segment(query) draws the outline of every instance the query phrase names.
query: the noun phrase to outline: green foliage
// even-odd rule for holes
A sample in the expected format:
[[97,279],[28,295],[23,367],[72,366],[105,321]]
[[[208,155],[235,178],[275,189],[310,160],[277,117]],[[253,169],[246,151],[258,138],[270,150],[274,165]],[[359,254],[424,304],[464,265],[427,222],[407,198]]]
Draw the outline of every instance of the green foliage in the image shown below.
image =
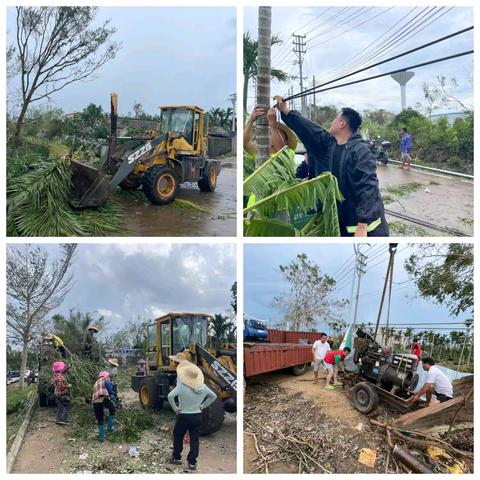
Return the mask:
[[226,316],[227,315],[216,314],[211,318],[213,319],[209,323],[209,335],[211,340],[211,344],[213,348],[220,348],[223,343],[236,343],[236,323]]
[[10,178],[7,187],[7,236],[37,236],[41,237],[56,236],[78,236],[103,235],[108,232],[122,232],[122,217],[119,207],[111,200],[105,207],[81,211],[74,210],[69,203],[71,184],[71,172],[69,158],[60,158],[51,158],[46,162],[39,158],[38,163],[29,165],[31,169],[22,175]]
[[473,244],[447,244],[431,245],[427,244],[418,246],[418,251],[410,256],[405,263],[405,269],[414,279],[421,296],[432,300],[447,307],[452,315],[458,315],[463,312],[473,313],[473,297],[474,293],[473,280]]
[[32,397],[36,392],[36,385],[31,385],[23,389],[18,388],[15,386],[10,387],[7,389],[6,400],[6,405],[7,415],[18,412],[24,409],[27,404]]
[[289,285],[289,291],[284,293],[280,296],[274,298],[273,303],[283,312],[286,325],[293,330],[299,330],[303,327],[310,329],[315,327],[318,319],[334,323],[341,319],[341,313],[346,301],[330,298],[335,288],[336,282],[333,278],[321,272],[320,266],[308,258],[307,254],[298,254],[295,259],[288,264],[279,266],[280,272]]
[[[338,219],[337,202],[343,200],[336,178],[328,171],[313,179],[304,181],[295,177],[295,166],[291,151],[286,147],[270,158],[244,181],[244,193],[251,196],[244,212],[244,235],[287,236],[289,232],[293,236],[340,236],[340,231]],[[317,212],[319,201],[322,205],[322,212]]]
[[234,116],[234,111],[232,107],[224,108],[212,108],[208,111],[209,126],[218,126],[228,130],[230,130],[233,128]]
[[180,199],[176,198],[172,203],[172,206],[176,208],[185,209],[190,209],[202,212],[203,213],[208,213],[208,209],[188,200]]

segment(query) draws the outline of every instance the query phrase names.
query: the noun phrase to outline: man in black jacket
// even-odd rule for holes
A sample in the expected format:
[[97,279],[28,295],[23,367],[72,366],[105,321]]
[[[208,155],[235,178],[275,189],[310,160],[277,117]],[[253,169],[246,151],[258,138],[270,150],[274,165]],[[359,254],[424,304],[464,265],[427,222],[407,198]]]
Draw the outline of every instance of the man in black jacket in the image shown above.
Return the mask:
[[389,236],[388,226],[384,214],[384,207],[379,188],[376,172],[376,159],[358,132],[362,120],[358,112],[350,108],[343,108],[341,112],[333,121],[329,132],[313,122],[301,116],[299,112],[289,109],[282,97],[276,96],[277,107],[280,111],[283,122],[296,133],[304,145],[308,153],[308,164],[299,166],[299,174],[303,177],[314,178],[326,171],[330,171],[338,180],[339,187],[345,199],[339,206],[339,219],[341,235],[362,237],[371,236]]

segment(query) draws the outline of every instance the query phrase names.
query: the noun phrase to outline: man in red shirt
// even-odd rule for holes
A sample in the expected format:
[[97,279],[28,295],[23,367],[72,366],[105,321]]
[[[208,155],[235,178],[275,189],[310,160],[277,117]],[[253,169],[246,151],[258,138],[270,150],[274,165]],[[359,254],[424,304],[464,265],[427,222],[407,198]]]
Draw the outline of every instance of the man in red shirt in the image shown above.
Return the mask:
[[418,338],[414,338],[410,353],[413,355],[416,355],[417,359],[415,365],[416,366],[418,366],[421,355],[421,349]]
[[345,359],[351,351],[351,347],[344,347],[343,350],[330,351],[325,355],[324,361],[325,367],[327,371],[327,375],[325,388],[329,387],[332,376],[335,385],[337,382],[338,367],[344,372],[344,363],[343,363]]

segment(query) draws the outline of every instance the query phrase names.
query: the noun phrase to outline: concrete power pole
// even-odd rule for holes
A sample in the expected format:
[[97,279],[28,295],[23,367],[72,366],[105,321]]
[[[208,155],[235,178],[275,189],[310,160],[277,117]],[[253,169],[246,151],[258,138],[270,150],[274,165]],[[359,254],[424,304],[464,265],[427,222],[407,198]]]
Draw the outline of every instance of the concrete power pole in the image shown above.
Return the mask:
[[[294,39],[293,41],[294,45],[293,52],[297,54],[299,68],[300,84],[300,92],[304,92],[303,83],[303,65],[304,55],[306,52],[306,44],[305,40],[306,36],[304,35],[293,35]],[[302,115],[306,115],[306,104],[305,97],[301,97],[301,111]]]
[[[316,108],[316,98],[315,89],[313,92],[313,111],[315,114]],[[315,74],[313,77],[312,87],[315,88],[316,84],[315,83]],[[310,119],[312,119],[311,117]]]
[[356,330],[355,329],[357,319],[357,315],[359,299],[360,286],[362,277],[365,273],[366,261],[366,256],[360,252],[359,248],[354,244],[354,248],[356,256],[356,265],[357,283],[357,287],[355,299],[355,305],[353,321],[353,327],[352,331]]

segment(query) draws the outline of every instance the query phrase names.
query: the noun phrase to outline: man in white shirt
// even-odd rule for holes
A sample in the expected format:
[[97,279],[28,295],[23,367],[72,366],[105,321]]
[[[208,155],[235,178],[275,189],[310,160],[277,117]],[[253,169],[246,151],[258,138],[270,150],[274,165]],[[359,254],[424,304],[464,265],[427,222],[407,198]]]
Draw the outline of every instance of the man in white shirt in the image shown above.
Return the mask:
[[313,383],[318,383],[318,372],[321,365],[324,367],[324,360],[325,356],[330,350],[330,346],[327,340],[328,336],[324,333],[322,333],[320,339],[320,340],[315,341],[312,347],[313,362],[314,368],[314,378]]
[[424,385],[417,394],[413,395],[408,401],[413,403],[418,401],[423,394],[426,394],[427,406],[429,406],[432,398],[432,394],[435,394],[436,398],[442,403],[447,401],[453,398],[453,387],[452,383],[448,378],[435,364],[434,360],[429,357],[424,357],[422,360],[422,367],[427,373],[427,377]]

